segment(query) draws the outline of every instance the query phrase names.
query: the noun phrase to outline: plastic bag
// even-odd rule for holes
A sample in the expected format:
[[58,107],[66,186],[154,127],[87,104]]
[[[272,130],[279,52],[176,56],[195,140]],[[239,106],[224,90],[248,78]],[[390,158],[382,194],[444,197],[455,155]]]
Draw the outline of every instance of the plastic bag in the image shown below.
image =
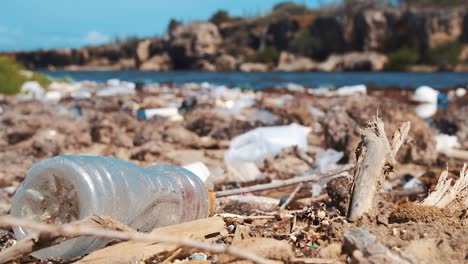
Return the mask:
[[264,159],[272,157],[280,153],[282,149],[293,146],[297,146],[305,151],[307,150],[307,135],[311,129],[297,124],[290,124],[292,125],[284,126],[260,127],[243,134],[233,139],[228,150],[225,154],[225,162],[229,171],[229,179],[237,182],[252,181],[263,177],[258,168],[263,162]]

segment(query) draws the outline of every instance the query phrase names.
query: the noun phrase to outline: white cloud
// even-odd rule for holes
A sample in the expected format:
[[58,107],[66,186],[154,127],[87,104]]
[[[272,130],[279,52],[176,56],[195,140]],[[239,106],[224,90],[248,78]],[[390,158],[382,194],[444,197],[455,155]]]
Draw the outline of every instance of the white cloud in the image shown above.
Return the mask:
[[92,31],[88,32],[84,39],[84,42],[91,45],[102,44],[110,41],[110,37],[100,32],[96,31]]

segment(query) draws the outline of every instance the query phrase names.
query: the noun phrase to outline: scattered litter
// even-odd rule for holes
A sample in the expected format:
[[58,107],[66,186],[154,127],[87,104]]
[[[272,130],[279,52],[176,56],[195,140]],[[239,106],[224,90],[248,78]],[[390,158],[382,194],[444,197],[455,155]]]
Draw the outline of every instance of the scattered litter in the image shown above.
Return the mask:
[[437,100],[439,92],[436,90],[430,87],[426,86],[421,86],[416,89],[412,97],[413,100],[417,102],[424,103],[437,103]]
[[335,93],[337,95],[345,96],[358,95],[363,95],[367,94],[367,89],[366,85],[360,84],[361,85],[345,86],[341,87],[336,90]]
[[231,141],[229,150],[225,154],[225,162],[230,174],[230,180],[243,182],[244,181],[252,181],[263,177],[258,168],[262,163],[264,159],[271,157],[279,153],[282,149],[293,146],[297,146],[306,152],[307,148],[307,135],[310,131],[309,128],[296,124],[292,124],[288,126],[259,127],[235,138]]
[[[150,231],[155,227],[170,225],[207,217],[209,212],[209,206],[208,194],[201,180],[191,172],[180,167],[169,165],[155,165],[144,169],[129,162],[113,158],[93,156],[58,156],[41,161],[32,167],[24,182],[15,194],[12,204],[11,215],[18,217],[33,218],[40,221],[51,221],[55,223],[67,223],[83,217],[83,213],[109,216],[135,229],[145,232]],[[66,241],[56,246],[35,252],[34,256],[42,259],[59,257],[67,259],[85,254],[105,245],[107,241],[97,241],[80,238],[75,241]],[[25,238],[30,232],[20,228],[14,228],[15,234],[18,238]],[[169,192],[162,191],[166,188],[179,188]],[[50,136],[54,137],[56,132],[50,130]],[[138,178],[141,180],[130,180],[130,178]]]
[[184,166],[182,167],[190,171],[196,175],[205,183],[210,176],[210,171],[203,162],[196,162]]

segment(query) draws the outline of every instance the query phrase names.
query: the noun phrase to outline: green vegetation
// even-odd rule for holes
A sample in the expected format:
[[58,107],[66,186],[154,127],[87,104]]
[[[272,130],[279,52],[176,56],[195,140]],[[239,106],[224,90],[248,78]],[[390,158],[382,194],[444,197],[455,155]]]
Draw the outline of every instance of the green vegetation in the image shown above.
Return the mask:
[[459,61],[459,56],[463,47],[462,43],[456,42],[451,42],[442,46],[430,49],[426,51],[422,58],[422,64],[429,64],[441,66],[452,65],[456,65]]
[[291,44],[291,51],[302,56],[307,57],[313,58],[316,52],[316,48],[318,44],[316,40],[313,37],[310,32],[307,28],[305,28],[300,31],[297,36]]
[[22,86],[24,82],[29,81],[37,81],[42,87],[46,87],[50,84],[51,80],[47,77],[38,73],[27,74],[25,69],[23,66],[11,59],[6,57],[0,57],[0,94],[8,94],[10,95],[19,93]]
[[181,22],[175,19],[171,19],[167,27],[167,33],[168,33],[172,32],[175,28],[182,24]]
[[213,14],[209,21],[218,26],[225,22],[227,22],[231,19],[227,11],[223,10],[219,10],[214,14]]
[[402,71],[406,70],[408,66],[414,65],[418,63],[420,59],[420,56],[417,50],[411,48],[405,47],[399,49],[394,52],[390,53],[388,57],[389,59],[388,63],[385,66],[385,70],[392,71]]
[[253,62],[266,63],[274,63],[276,60],[278,56],[278,52],[275,47],[271,46],[267,46],[267,47],[258,51],[257,52],[254,56],[249,59],[249,61]]
[[285,2],[275,5],[273,8],[272,13],[279,15],[293,16],[304,15],[309,13],[310,11],[305,5],[297,4],[293,2]]

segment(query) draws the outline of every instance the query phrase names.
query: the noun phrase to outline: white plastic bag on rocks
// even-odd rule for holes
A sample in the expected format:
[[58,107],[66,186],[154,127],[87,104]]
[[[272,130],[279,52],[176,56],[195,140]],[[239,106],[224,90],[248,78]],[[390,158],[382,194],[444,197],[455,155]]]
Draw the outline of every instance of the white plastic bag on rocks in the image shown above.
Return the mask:
[[[327,149],[320,152],[316,155],[315,161],[316,169],[313,170],[312,173],[325,173],[337,169],[337,163],[343,158],[344,154],[343,152],[332,149]],[[317,182],[312,183],[312,197],[316,197],[320,196],[329,180],[330,179],[324,179]]]
[[427,86],[421,86],[416,89],[412,97],[413,100],[417,102],[424,103],[428,103],[437,104],[438,96],[439,92],[432,88]]
[[307,136],[311,129],[297,124],[292,124],[287,126],[281,126],[261,127],[247,132],[233,139],[228,150],[225,154],[224,159],[229,173],[227,180],[238,182],[243,182],[256,180],[264,177],[258,168],[266,158],[270,158],[280,153],[282,149],[293,146],[297,146],[302,150],[307,151]]
[[23,84],[20,91],[18,98],[24,100],[43,99],[44,97],[44,93],[45,93],[43,89],[39,83],[35,81],[28,81]]
[[367,89],[366,85],[360,84],[361,85],[346,86],[340,87],[340,88],[336,90],[336,94],[339,95],[343,96],[360,95],[366,95],[367,93]]

